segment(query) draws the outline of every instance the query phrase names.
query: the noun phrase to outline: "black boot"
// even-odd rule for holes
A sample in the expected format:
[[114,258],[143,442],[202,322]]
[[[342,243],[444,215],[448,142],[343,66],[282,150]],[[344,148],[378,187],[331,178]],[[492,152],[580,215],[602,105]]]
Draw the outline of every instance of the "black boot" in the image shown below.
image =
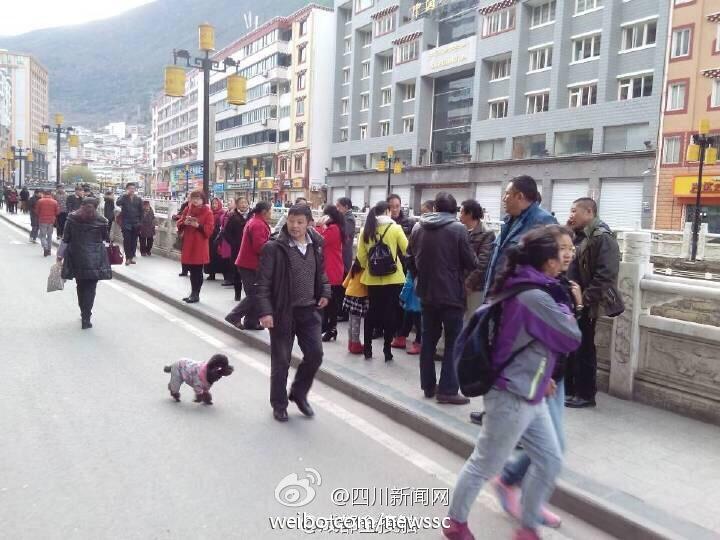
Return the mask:
[[83,330],[92,328],[93,326],[91,322],[90,323],[90,318],[88,315],[87,317],[83,316],[82,319],[81,323],[81,327]]
[[391,347],[391,342],[389,342],[385,341],[383,349],[384,356],[385,358],[385,362],[389,362],[394,360]]
[[372,345],[373,344],[369,343],[365,344],[363,348],[363,352],[365,359],[371,359],[373,354],[372,351]]
[[193,292],[187,297],[182,300],[189,304],[191,303],[195,303],[199,302],[199,293]]
[[328,330],[323,334],[322,339],[323,342],[336,341],[337,339],[337,330],[338,329],[334,328]]

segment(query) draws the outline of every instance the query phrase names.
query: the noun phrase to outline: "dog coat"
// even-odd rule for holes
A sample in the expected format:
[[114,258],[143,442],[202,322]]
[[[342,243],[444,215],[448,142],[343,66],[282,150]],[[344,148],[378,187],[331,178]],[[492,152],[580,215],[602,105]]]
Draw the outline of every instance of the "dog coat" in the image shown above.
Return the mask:
[[187,358],[182,358],[171,365],[170,391],[174,393],[178,393],[183,382],[191,386],[198,395],[209,391],[210,385],[207,381],[207,362],[199,363]]

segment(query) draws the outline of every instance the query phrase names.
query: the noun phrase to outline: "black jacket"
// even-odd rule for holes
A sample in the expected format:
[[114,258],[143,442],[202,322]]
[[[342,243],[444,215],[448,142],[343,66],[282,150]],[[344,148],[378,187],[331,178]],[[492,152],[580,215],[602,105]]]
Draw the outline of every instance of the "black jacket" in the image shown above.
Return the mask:
[[76,214],[69,214],[63,234],[63,243],[67,244],[65,252],[62,270],[62,278],[67,279],[96,280],[105,280],[112,279],[112,272],[104,241],[109,241],[108,224],[107,220],[97,215],[89,222],[81,221]]
[[104,200],[104,217],[110,222],[114,221],[115,217],[114,213],[115,211],[115,202],[114,198],[110,198],[106,197]]
[[408,217],[402,209],[397,219],[393,218],[396,223],[401,226],[407,237],[410,238],[415,222]]
[[66,204],[66,210],[68,214],[77,210],[81,207],[82,197],[79,197],[74,194],[67,195]]
[[581,286],[583,293],[583,304],[589,312],[591,318],[597,318],[601,307],[608,316],[616,316],[624,312],[624,304],[617,286],[620,258],[621,260],[618,243],[608,225],[597,218],[582,231],[578,231],[576,238],[577,255],[568,272],[569,278],[575,281]]
[[224,228],[223,237],[231,246],[231,261],[233,265],[239,253],[245,226],[247,222],[247,217],[236,211],[232,211]]
[[[292,327],[291,288],[292,281],[289,272],[290,267],[289,256],[289,234],[284,226],[277,238],[269,241],[262,248],[258,270],[257,297],[257,306],[259,318],[268,315],[273,315],[275,328],[290,332]],[[307,229],[313,243],[313,252],[316,258],[315,297],[318,301],[322,298],[330,299],[332,295],[328,279],[324,270],[323,247],[323,238],[312,229]]]
[[140,223],[143,214],[142,205],[142,199],[136,195],[131,199],[128,195],[123,195],[117,202],[117,206],[122,209],[121,218],[121,225],[123,229],[129,229],[136,226]]
[[22,189],[19,194],[19,197],[20,201],[26,202],[30,198],[30,194],[28,190],[26,188],[22,188]]
[[422,216],[419,226],[414,229],[410,238],[408,253],[409,268],[417,279],[416,293],[423,305],[465,308],[465,291],[464,280],[466,273],[477,268],[477,259],[470,246],[466,228],[458,222],[454,214],[446,213],[429,213]]
[[345,225],[344,229],[345,233],[345,241],[342,250],[343,262],[345,274],[349,272],[353,262],[354,256],[353,246],[356,233],[356,219],[351,209],[344,215]]
[[40,199],[40,197],[36,195],[34,195],[28,199],[28,207],[29,211],[33,214],[35,213],[35,209],[37,204]]
[[485,281],[487,270],[493,250],[496,236],[494,231],[487,230],[483,224],[479,223],[477,227],[468,233],[469,242],[472,250],[476,256],[478,261],[477,268],[468,273],[465,281],[467,289],[474,291],[484,291],[485,287]]

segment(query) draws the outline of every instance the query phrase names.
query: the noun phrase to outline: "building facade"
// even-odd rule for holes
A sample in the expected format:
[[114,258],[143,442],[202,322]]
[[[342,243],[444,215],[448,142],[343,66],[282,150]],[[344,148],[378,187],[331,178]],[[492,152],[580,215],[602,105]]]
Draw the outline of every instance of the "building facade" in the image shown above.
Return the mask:
[[[662,132],[662,144],[657,189],[655,229],[680,229],[684,223],[693,219],[698,185],[699,163],[687,161],[686,151],[692,135],[698,131],[700,120],[707,119],[715,136],[715,146],[720,149],[720,3],[711,0],[675,1],[672,10],[671,36],[667,53],[667,73],[663,103]],[[720,233],[720,165],[705,167],[703,178],[703,190],[701,196],[701,211],[710,233]]]
[[4,159],[11,144],[11,124],[12,102],[12,87],[9,74],[7,68],[0,68],[0,182],[4,182],[10,179],[10,167],[8,162]]
[[332,198],[349,195],[356,206],[371,205],[386,196],[387,174],[373,171],[389,145],[407,166],[405,172],[391,176],[391,191],[399,194],[406,205],[418,210],[420,202],[445,189],[453,192],[457,199],[478,198],[491,221],[502,217],[501,194],[507,181],[520,174],[534,175],[542,189],[543,203],[561,222],[566,221],[572,200],[586,195],[597,199],[602,216],[614,227],[651,226],[652,220],[655,160],[669,7],[668,0],[580,0],[482,1],[336,0],[336,68],[331,171],[328,178]]

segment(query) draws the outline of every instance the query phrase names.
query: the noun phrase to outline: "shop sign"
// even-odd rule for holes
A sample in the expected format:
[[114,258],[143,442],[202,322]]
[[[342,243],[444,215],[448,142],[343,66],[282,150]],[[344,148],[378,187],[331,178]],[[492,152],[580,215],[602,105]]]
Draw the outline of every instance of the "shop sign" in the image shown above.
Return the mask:
[[476,36],[469,36],[471,37],[423,52],[421,63],[421,75],[425,76],[471,64],[475,64],[476,57],[477,41]]
[[440,7],[449,3],[454,0],[427,0],[423,1],[415,2],[410,8],[410,12],[413,19],[417,19],[423,16],[431,13]]
[[[674,178],[674,197],[696,197],[698,190],[698,178],[695,176],[683,176]],[[701,198],[709,197],[716,198],[720,198],[720,176],[703,176]]]
[[302,188],[304,187],[303,182],[304,184],[303,179],[293,179],[292,183],[292,187],[295,188]]

